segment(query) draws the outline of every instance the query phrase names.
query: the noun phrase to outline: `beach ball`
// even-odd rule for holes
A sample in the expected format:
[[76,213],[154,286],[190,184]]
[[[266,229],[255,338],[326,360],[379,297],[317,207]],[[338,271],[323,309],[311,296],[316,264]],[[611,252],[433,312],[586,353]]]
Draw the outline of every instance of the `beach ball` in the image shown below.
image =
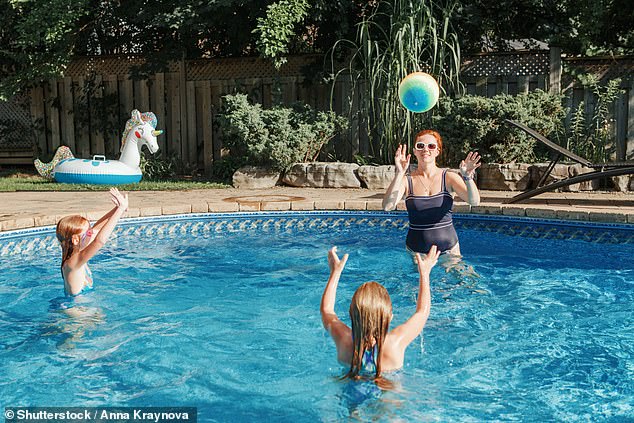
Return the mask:
[[432,76],[423,72],[415,72],[406,76],[399,85],[399,98],[403,106],[410,111],[418,113],[424,112],[429,110],[435,105],[438,100],[440,91],[438,84]]

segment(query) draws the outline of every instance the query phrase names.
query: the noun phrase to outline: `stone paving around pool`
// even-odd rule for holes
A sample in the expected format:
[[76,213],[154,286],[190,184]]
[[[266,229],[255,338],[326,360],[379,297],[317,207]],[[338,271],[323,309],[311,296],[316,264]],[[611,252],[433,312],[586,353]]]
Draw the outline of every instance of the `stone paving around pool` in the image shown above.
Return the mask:
[[[130,208],[125,217],[150,216],[213,212],[315,210],[380,210],[383,192],[366,189],[327,189],[276,187],[269,189],[254,190],[224,189],[181,191],[139,191],[130,193]],[[482,202],[479,206],[471,207],[459,200],[455,202],[454,213],[490,214],[558,219],[634,224],[634,193],[603,192],[563,193],[545,193],[519,204],[504,203],[518,192],[498,191],[481,191]],[[52,225],[62,217],[71,214],[82,214],[90,220],[96,220],[111,207],[107,192],[83,192],[24,192],[0,193],[0,231]],[[401,202],[398,209],[405,210],[405,205]]]

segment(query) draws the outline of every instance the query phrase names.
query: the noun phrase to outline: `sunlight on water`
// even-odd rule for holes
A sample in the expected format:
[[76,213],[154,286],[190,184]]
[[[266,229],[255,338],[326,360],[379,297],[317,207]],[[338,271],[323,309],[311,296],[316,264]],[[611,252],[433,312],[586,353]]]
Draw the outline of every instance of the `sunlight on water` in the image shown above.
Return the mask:
[[469,230],[458,231],[466,263],[478,275],[466,275],[437,266],[432,273],[432,311],[423,335],[408,348],[403,369],[390,375],[398,389],[383,393],[372,384],[338,381],[344,370],[336,361],[334,345],[321,326],[318,306],[328,275],[326,252],[332,244],[351,256],[340,282],[336,309],[341,318],[348,323],[347,306],[358,284],[372,279],[385,284],[395,305],[394,325],[402,323],[413,313],[417,291],[417,272],[404,248],[404,229],[369,227],[331,230],[259,231],[140,236],[120,236],[91,262],[96,289],[74,301],[63,298],[57,251],[14,257],[1,257],[0,316],[0,397],[4,406],[135,405],[197,406],[200,421],[337,421],[350,417],[366,421],[585,421],[634,419],[634,286],[634,246],[523,238]]

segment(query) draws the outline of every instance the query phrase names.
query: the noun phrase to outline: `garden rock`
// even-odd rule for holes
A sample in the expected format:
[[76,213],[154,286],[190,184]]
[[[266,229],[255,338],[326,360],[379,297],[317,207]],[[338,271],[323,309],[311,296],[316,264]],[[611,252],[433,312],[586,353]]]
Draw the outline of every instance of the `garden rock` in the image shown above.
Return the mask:
[[232,179],[233,185],[235,188],[248,189],[261,189],[274,187],[279,182],[281,175],[280,171],[275,171],[269,168],[250,166],[246,166],[240,168],[234,172]]
[[388,188],[395,175],[395,165],[374,166],[364,165],[358,168],[357,174],[363,186],[373,190],[384,190]]
[[331,188],[360,188],[361,184],[356,175],[359,165],[355,164],[335,162],[335,163],[316,162],[314,163],[296,163],[291,168],[283,177],[283,183],[291,186],[298,187]]
[[611,178],[613,183],[616,190],[620,192],[625,192],[634,190],[634,177],[631,175],[622,175],[616,176]]
[[[586,191],[591,191],[599,189],[600,185],[600,179],[593,179],[595,180],[586,181],[576,184],[569,185],[569,186],[562,189],[571,192]],[[586,167],[581,164],[569,165],[569,176],[572,177],[591,172],[595,169]]]
[[[569,167],[571,166],[564,164],[556,164],[542,185],[548,184],[568,178],[570,174]],[[549,163],[538,163],[529,166],[530,184],[528,188],[532,188],[536,187],[541,178],[549,167]],[[566,186],[561,190],[569,190]]]
[[520,163],[498,164],[483,164],[478,170],[478,188],[486,190],[505,190],[507,191],[526,190],[530,184],[530,174],[529,169],[531,165]]

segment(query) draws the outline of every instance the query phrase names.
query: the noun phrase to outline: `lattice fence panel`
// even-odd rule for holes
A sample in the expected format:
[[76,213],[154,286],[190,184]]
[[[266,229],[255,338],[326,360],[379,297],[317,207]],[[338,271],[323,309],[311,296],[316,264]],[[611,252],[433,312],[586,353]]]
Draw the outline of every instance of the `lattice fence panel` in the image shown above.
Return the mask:
[[[130,75],[132,66],[139,66],[145,64],[145,59],[140,56],[130,55],[122,56],[92,57],[83,57],[74,59],[68,66],[64,72],[64,76],[73,78],[84,77],[92,74],[111,75]],[[178,72],[178,62],[169,63],[168,72]]]
[[526,76],[549,75],[550,60],[548,51],[536,51],[508,54],[490,54],[473,56],[465,58],[462,67],[462,76],[467,77],[504,76]]
[[299,56],[288,58],[288,62],[281,67],[279,71],[275,69],[271,62],[267,60],[259,58],[226,58],[216,60],[212,59],[192,61],[187,61],[187,80],[210,80],[244,79],[261,78],[266,79],[276,77],[294,77],[303,75],[302,69],[307,66],[319,66],[321,70],[322,63],[318,61],[318,56]]
[[29,108],[29,100],[27,95],[13,97],[10,101],[4,102],[0,101],[0,148],[4,150],[32,148],[34,143],[33,132]]

